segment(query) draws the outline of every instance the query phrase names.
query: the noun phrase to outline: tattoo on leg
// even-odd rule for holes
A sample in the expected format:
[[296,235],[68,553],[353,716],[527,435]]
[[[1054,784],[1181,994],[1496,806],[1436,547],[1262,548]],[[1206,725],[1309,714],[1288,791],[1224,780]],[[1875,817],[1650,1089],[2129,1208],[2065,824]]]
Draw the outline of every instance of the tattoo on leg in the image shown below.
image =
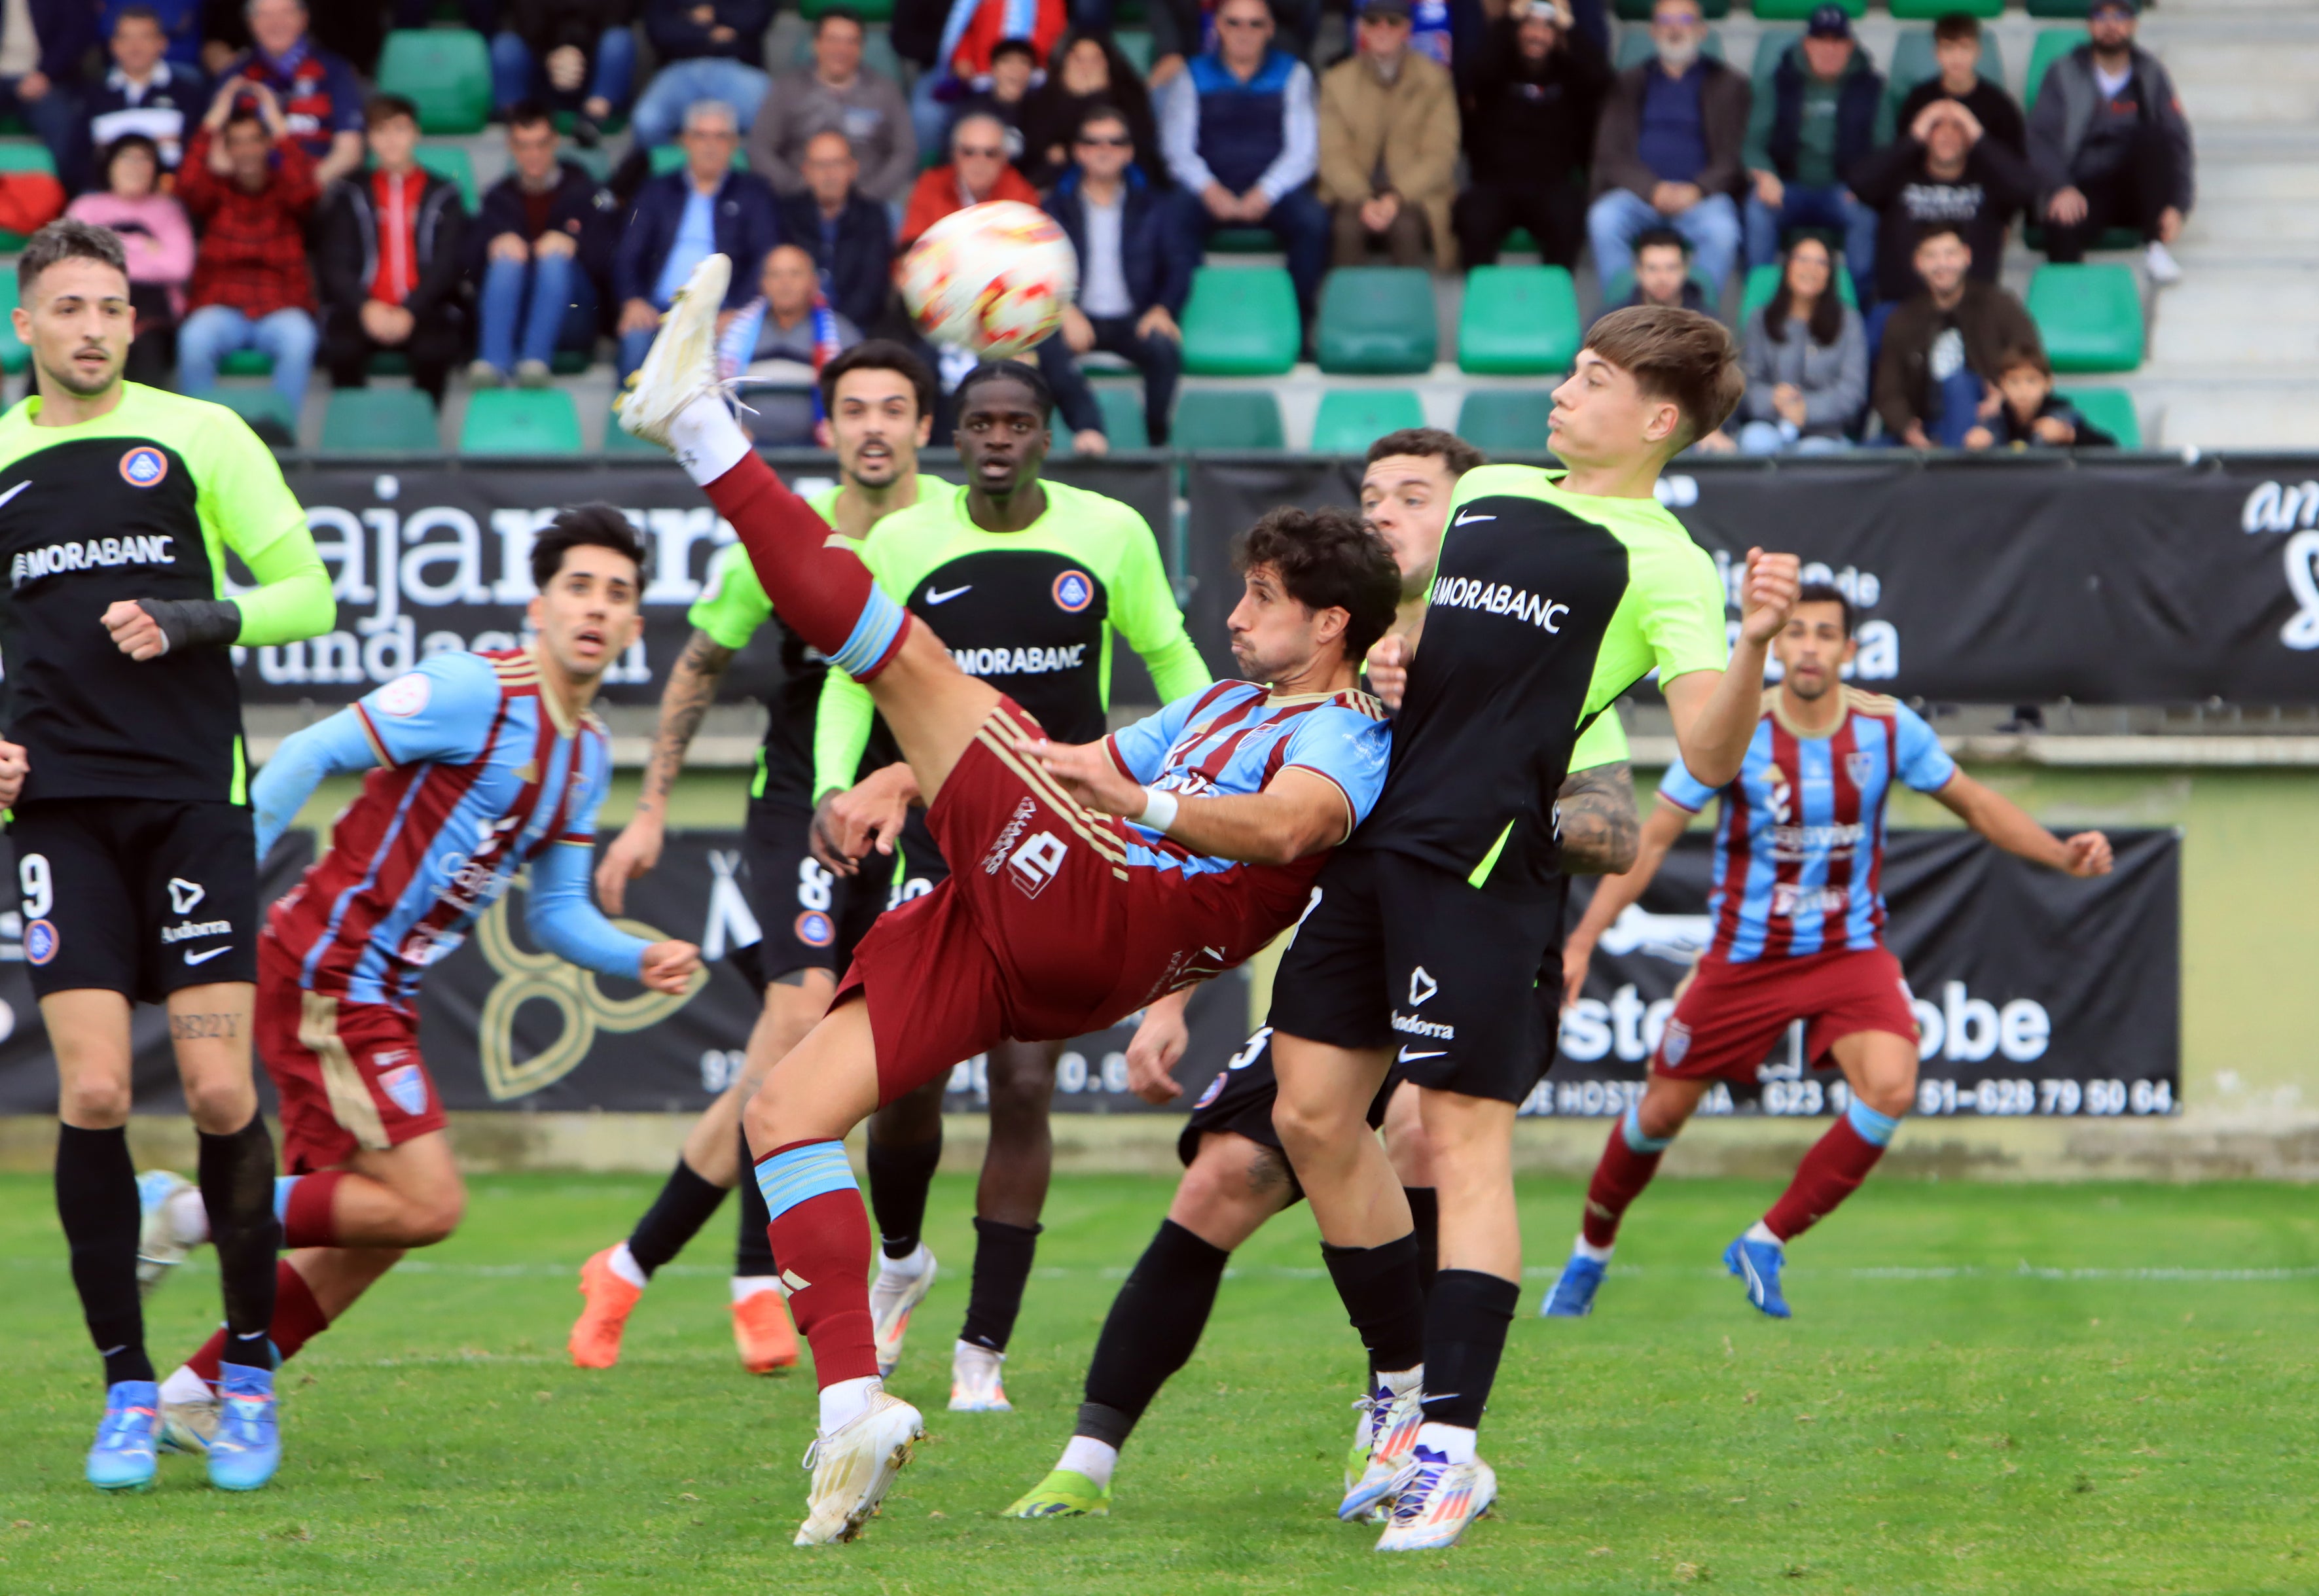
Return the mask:
[[235,1012],[212,1014],[172,1014],[169,1017],[171,1040],[188,1040],[215,1038],[230,1039],[238,1037],[240,1015]]

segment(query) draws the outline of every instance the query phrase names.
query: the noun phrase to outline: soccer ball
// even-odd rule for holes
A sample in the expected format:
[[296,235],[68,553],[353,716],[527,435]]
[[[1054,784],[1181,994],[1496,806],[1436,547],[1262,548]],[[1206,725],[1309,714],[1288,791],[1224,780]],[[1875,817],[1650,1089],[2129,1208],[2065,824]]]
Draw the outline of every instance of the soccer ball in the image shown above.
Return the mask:
[[1069,239],[1053,219],[1032,205],[1013,201],[997,201],[970,206],[935,222],[906,253],[897,274],[903,300],[916,327],[932,341],[993,359],[1021,355],[1050,335],[1077,293],[1077,261]]

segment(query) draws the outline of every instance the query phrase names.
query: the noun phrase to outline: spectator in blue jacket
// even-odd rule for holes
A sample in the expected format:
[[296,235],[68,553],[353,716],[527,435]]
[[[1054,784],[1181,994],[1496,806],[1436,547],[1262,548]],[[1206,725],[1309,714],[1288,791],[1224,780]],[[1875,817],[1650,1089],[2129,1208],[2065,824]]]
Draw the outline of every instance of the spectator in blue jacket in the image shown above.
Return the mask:
[[1064,312],[1060,336],[1075,356],[1099,350],[1128,359],[1143,375],[1146,430],[1154,447],[1167,443],[1173,400],[1184,361],[1178,317],[1188,294],[1193,259],[1163,198],[1134,163],[1137,153],[1125,113],[1099,104],[1084,113],[1073,140],[1073,164],[1058,183],[1046,206],[1068,235],[1079,259],[1078,301]]
[[701,101],[687,110],[683,123],[684,166],[649,180],[639,189],[618,242],[614,268],[615,293],[620,302],[618,374],[623,381],[643,362],[663,311],[701,259],[712,253],[726,254],[734,269],[725,308],[736,311],[754,294],[764,257],[781,239],[776,197],[763,179],[733,167],[740,134],[734,107],[717,101]]
[[614,203],[609,193],[584,167],[560,158],[558,135],[551,113],[537,101],[519,101],[507,111],[510,171],[483,195],[469,267],[479,290],[479,349],[469,375],[476,386],[496,386],[512,378],[525,387],[546,386],[557,349],[592,350],[609,275]]
[[87,148],[84,113],[75,91],[85,60],[97,41],[95,12],[86,0],[24,0],[0,12],[0,114],[14,114],[29,125],[50,151],[68,195],[86,185]]
[[780,230],[783,241],[802,248],[815,261],[823,293],[835,312],[857,327],[873,326],[882,316],[889,297],[893,246],[891,219],[886,207],[858,191],[859,163],[845,133],[830,128],[808,139],[798,162],[805,190],[779,200]]
[[1744,213],[1746,260],[1751,268],[1778,260],[1783,231],[1802,227],[1840,230],[1845,240],[1845,265],[1863,304],[1872,302],[1876,283],[1877,212],[1855,196],[1848,186],[1852,171],[1890,137],[1883,109],[1883,83],[1856,43],[1849,17],[1839,5],[1821,4],[1812,12],[1803,39],[1782,57],[1766,94],[1755,101],[1744,155],[1753,187]]
[[[676,135],[688,107],[707,99],[734,106],[740,132],[745,134],[771,81],[763,68],[763,41],[774,12],[774,0],[644,0],[643,17],[645,31],[661,65],[637,100],[631,120],[636,140],[647,147],[665,143]],[[753,263],[744,281],[753,284],[757,273]],[[744,278],[735,262],[735,280]]]
[[176,169],[190,124],[197,125],[212,97],[197,68],[168,59],[164,20],[152,6],[138,3],[120,9],[106,39],[113,67],[86,90],[86,108],[91,147],[103,151],[125,134],[139,134],[153,140],[165,172]]
[[1180,189],[1175,207],[1188,252],[1196,258],[1213,231],[1224,227],[1263,227],[1282,241],[1303,315],[1309,324],[1329,255],[1331,217],[1310,186],[1318,165],[1319,137],[1313,74],[1304,63],[1271,44],[1276,24],[1265,0],[1221,0],[1214,14],[1217,44],[1190,61],[1184,83],[1166,95],[1160,137],[1169,169]]

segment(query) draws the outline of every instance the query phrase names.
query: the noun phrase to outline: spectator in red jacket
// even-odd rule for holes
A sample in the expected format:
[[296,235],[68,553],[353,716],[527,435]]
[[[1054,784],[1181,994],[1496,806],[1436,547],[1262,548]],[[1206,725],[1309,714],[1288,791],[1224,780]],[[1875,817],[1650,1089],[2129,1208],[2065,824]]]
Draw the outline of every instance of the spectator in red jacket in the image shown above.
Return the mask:
[[358,168],[364,158],[362,98],[359,83],[347,62],[314,44],[309,36],[306,0],[248,0],[246,17],[254,46],[230,61],[220,74],[221,82],[263,85],[274,93],[289,131],[316,166],[316,180],[325,186]]
[[906,249],[936,221],[970,205],[997,200],[1014,200],[1037,207],[1038,192],[1007,161],[1007,127],[995,115],[977,113],[963,117],[950,131],[950,162],[922,173],[911,193],[904,216],[898,248]]
[[203,229],[189,294],[189,313],[179,332],[180,388],[190,396],[207,398],[215,391],[218,364],[229,353],[253,347],[273,358],[273,383],[294,414],[302,404],[316,347],[315,298],[305,250],[304,228],[320,193],[314,162],[290,130],[278,100],[267,86],[230,80],[221,86],[181,165],[177,195]]
[[370,359],[383,351],[407,357],[415,383],[440,405],[451,368],[463,353],[465,328],[463,304],[465,215],[456,184],[425,169],[415,160],[419,132],[416,107],[400,95],[379,95],[366,108],[367,140],[374,168],[334,188],[320,234],[315,259],[324,305],[324,354],[337,388],[365,386]]

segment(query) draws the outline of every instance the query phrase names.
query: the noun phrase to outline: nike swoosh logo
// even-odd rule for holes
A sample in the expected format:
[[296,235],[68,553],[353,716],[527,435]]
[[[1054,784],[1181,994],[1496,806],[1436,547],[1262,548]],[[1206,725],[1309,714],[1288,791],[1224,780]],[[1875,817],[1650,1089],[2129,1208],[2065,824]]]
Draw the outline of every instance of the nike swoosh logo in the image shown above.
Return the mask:
[[0,506],[4,506],[32,485],[31,480],[27,480],[19,483],[4,493],[0,493]]
[[197,954],[190,951],[186,951],[184,956],[185,965],[198,965],[230,951],[231,944],[230,943]]
[[1471,523],[1492,521],[1497,518],[1494,515],[1477,515],[1467,511],[1459,515],[1451,525],[1460,527]]
[[925,593],[924,601],[929,605],[940,605],[970,591],[971,584],[966,584],[946,591],[929,588]]
[[1401,1049],[1397,1057],[1397,1062],[1404,1063],[1436,1057],[1446,1056],[1447,1050],[1420,1052],[1414,1052],[1405,1046]]

